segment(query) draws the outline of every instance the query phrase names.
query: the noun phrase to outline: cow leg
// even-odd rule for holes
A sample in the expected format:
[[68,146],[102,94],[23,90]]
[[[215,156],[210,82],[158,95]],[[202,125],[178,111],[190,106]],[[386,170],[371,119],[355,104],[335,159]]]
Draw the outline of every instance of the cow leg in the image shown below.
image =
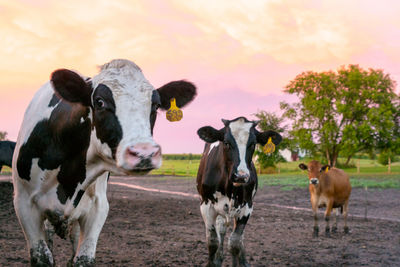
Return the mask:
[[86,207],[79,207],[86,211],[79,220],[79,224],[81,231],[77,252],[74,259],[74,266],[95,266],[95,255],[97,243],[99,236],[108,214],[109,208],[109,204],[106,196],[107,182],[107,174],[98,178],[95,184],[94,184],[87,189],[78,206],[83,205],[89,205]]
[[0,165],[0,172],[1,174],[2,166],[2,165]]
[[335,209],[335,220],[331,230],[333,232],[331,233],[336,233],[337,231],[337,227],[339,215],[339,208],[335,208],[334,211]]
[[330,235],[330,223],[329,225],[330,218],[330,214],[332,210],[333,205],[333,201],[331,200],[329,200],[327,204],[327,205],[325,213],[325,219],[326,223],[325,234],[328,238]]
[[318,220],[318,213],[317,215],[318,208],[318,199],[316,198],[311,198],[312,209],[314,221],[313,234],[314,237],[318,237],[319,233]]
[[44,222],[46,237],[46,242],[51,252],[53,252],[53,237],[55,232],[54,228],[48,220],[46,219]]
[[233,263],[232,266],[250,266],[246,260],[245,247],[244,249],[243,238],[244,230],[248,220],[250,216],[250,214],[234,220],[235,223],[233,229],[233,231],[229,239],[228,247],[230,252],[231,252],[232,256]]
[[217,216],[218,215],[210,201],[209,200],[207,204],[203,203],[201,204],[200,209],[205,226],[206,230],[206,239],[209,253],[209,257],[207,266],[221,266],[222,262],[216,255],[219,245],[218,235],[217,234],[215,225]]
[[348,200],[344,203],[343,207],[343,211],[344,223],[344,233],[347,234],[349,233],[349,227],[347,226],[347,222],[348,208],[348,204],[349,200]]
[[48,246],[46,242],[47,237],[44,228],[44,221],[38,209],[34,206],[32,204],[29,197],[21,197],[22,192],[20,192],[14,196],[14,203],[15,211],[20,223],[24,233],[30,253],[30,262],[31,266],[54,266],[54,260],[51,251]]
[[71,244],[72,244],[72,256],[67,265],[68,267],[73,266],[73,261],[78,248],[80,235],[80,227],[78,221],[75,221],[72,226],[71,229],[69,236]]
[[216,253],[216,259],[222,263],[223,259],[223,250],[224,240],[227,229],[226,223],[226,219],[222,216],[218,215],[216,221],[216,228],[219,241],[219,244],[218,249]]

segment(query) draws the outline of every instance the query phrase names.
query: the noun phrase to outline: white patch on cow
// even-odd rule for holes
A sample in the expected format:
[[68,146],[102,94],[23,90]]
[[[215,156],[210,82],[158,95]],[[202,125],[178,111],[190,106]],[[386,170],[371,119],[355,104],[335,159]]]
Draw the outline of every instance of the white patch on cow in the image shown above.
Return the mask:
[[110,62],[102,66],[98,75],[94,76],[92,80],[94,89],[101,83],[109,87],[112,92],[116,107],[116,115],[123,131],[123,136],[117,149],[116,156],[117,166],[124,167],[124,153],[128,147],[140,143],[149,143],[156,146],[151,134],[150,118],[151,106],[151,99],[154,88],[144,76],[140,68],[133,62],[126,60],[118,59]]
[[230,123],[229,125],[231,132],[231,133],[235,140],[238,148],[239,154],[239,164],[237,170],[237,172],[243,172],[248,175],[250,175],[250,172],[247,166],[245,158],[247,149],[247,143],[249,138],[250,130],[254,123],[250,122],[246,122],[242,119],[238,119],[238,120]]
[[81,116],[80,123],[84,123],[85,121],[86,120],[82,117]]
[[[25,112],[24,117],[18,136],[18,144],[22,144],[26,143],[27,139],[28,139],[37,123],[42,120],[50,118],[51,113],[58,104],[58,103],[54,106],[48,106],[53,96],[54,91],[52,86],[50,82],[45,83],[35,94],[33,98]],[[16,146],[15,151],[20,150]]]
[[216,141],[216,142],[210,144],[210,149],[209,147],[208,155],[211,153],[212,149],[218,147],[220,143],[220,141]]
[[217,192],[212,195],[218,200],[215,204],[211,204],[214,208],[218,215],[220,215],[226,219],[227,224],[231,224],[230,223],[234,218],[239,219],[243,218],[242,217],[250,215],[252,212],[253,208],[250,208],[247,203],[245,205],[237,207],[236,209],[234,206],[234,200],[230,199],[226,196],[217,191]]

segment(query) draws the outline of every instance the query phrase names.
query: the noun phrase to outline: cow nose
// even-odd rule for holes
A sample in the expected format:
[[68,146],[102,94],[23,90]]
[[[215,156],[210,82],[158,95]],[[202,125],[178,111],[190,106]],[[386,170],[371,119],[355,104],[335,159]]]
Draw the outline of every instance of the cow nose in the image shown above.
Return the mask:
[[161,155],[161,150],[160,146],[149,143],[139,143],[134,145],[127,148],[124,155],[124,159],[126,164],[126,168],[130,170],[147,170],[156,168],[160,168],[162,158]]
[[234,178],[234,182],[237,183],[247,183],[249,179],[250,175],[247,173],[243,171],[238,171],[235,176]]
[[310,180],[310,184],[317,185],[318,183],[318,179],[316,178],[311,178]]

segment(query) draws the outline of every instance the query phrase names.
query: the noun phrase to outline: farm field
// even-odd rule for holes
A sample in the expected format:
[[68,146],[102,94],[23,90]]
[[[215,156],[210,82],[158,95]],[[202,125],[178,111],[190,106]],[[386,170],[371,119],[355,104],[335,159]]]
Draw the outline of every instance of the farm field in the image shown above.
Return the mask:
[[[163,160],[163,164],[161,168],[156,170],[152,170],[151,174],[158,175],[173,175],[192,176],[196,176],[200,160],[197,159],[193,160],[169,160]],[[347,168],[344,169],[347,173],[356,175],[369,174],[388,174],[388,167],[380,164],[375,160],[363,159],[358,160],[360,161],[354,160],[350,163],[356,167],[358,162],[359,164],[360,173],[357,173],[357,167]],[[306,160],[302,161],[292,162],[278,163],[277,165],[276,172],[280,174],[300,174],[304,173],[297,166],[302,162],[307,162],[310,160]],[[400,176],[400,162],[396,162],[391,164],[391,173],[396,174]],[[257,170],[260,168],[256,165]]]
[[[343,266],[400,266],[400,258],[400,189],[392,188],[373,188],[366,190],[362,187],[354,188],[350,200],[349,235],[343,235],[341,222],[339,222],[339,232],[328,239],[322,234],[317,238],[312,238],[312,219],[307,188],[300,185],[288,189],[284,186],[265,184],[256,194],[254,211],[246,229],[245,242],[249,263],[253,266]],[[204,266],[207,258],[204,227],[199,210],[199,200],[196,194],[194,177],[149,176],[145,177],[112,177],[109,184],[108,197],[110,204],[110,212],[100,237],[97,252],[97,266]],[[28,262],[28,254],[24,238],[14,212],[12,201],[12,184],[8,182],[0,182],[0,258],[0,266],[25,266]],[[71,249],[69,241],[62,240],[56,237],[54,247],[57,266],[64,266],[69,258]],[[186,196],[139,190],[123,186],[124,184],[141,186],[147,188],[187,193]],[[224,266],[230,266],[230,258],[226,248]],[[321,212],[319,226],[323,229],[324,223]],[[382,177],[382,181],[392,178]]]

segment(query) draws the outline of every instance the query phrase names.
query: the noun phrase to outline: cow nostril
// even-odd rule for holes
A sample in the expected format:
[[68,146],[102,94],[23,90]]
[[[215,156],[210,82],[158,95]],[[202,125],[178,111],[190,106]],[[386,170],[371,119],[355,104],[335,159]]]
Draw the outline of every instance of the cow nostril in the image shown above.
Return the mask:
[[136,157],[139,157],[139,154],[136,150],[135,152],[135,148],[132,146],[128,148],[128,151],[129,155]]
[[157,157],[161,155],[161,149],[159,146],[156,151],[151,154],[152,157]]

